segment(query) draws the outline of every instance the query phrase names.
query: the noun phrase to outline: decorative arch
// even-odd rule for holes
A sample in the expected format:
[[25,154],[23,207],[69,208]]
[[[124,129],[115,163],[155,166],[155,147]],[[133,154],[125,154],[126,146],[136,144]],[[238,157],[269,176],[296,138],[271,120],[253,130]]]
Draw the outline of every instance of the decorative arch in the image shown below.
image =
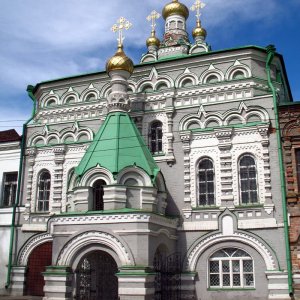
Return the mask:
[[165,87],[170,88],[171,86],[171,84],[169,80],[163,79],[159,79],[156,83],[154,87],[155,90],[159,91],[163,90],[158,88],[161,86],[167,86]]
[[93,231],[88,231],[80,234],[71,239],[62,249],[59,254],[56,264],[59,266],[72,265],[72,263],[76,258],[76,257],[83,249],[95,244],[102,245],[113,251],[119,258],[122,265],[134,265],[134,258],[131,252],[128,247],[123,244],[120,240],[111,234],[107,232]]
[[74,97],[75,98],[75,102],[74,103],[80,102],[79,101],[79,94],[76,92],[71,88],[62,96],[61,100],[61,104],[66,105],[68,100],[70,97]]
[[138,90],[138,92],[147,92],[147,89],[151,88],[152,90],[153,91],[154,91],[154,87],[152,83],[148,82],[146,82],[140,86]]
[[106,84],[102,87],[102,88],[100,92],[100,97],[105,98],[109,97],[108,96],[111,92],[111,85],[112,84],[108,83]]
[[198,78],[196,74],[191,72],[188,69],[188,71],[178,76],[175,82],[175,87],[178,88],[183,87],[183,83],[187,80],[190,80],[194,86],[198,84]]
[[91,84],[88,88],[89,89],[87,89],[81,94],[80,101],[84,102],[88,102],[92,100],[90,99],[89,98],[90,96],[94,96],[95,99],[92,99],[94,100],[99,99],[100,93],[98,89],[94,88],[95,87]]
[[202,254],[206,250],[213,245],[224,242],[230,242],[232,241],[241,243],[249,246],[257,251],[262,257],[266,265],[266,269],[271,271],[272,270],[277,270],[278,262],[276,257],[271,251],[263,242],[252,236],[245,233],[240,232],[236,232],[231,235],[224,236],[222,233],[213,234],[205,238],[200,241],[189,250],[186,260],[186,266],[189,271],[195,271],[198,260]]
[[40,103],[41,103],[41,107],[45,108],[50,107],[53,105],[49,106],[48,104],[50,101],[54,101],[56,106],[60,104],[60,100],[58,95],[56,95],[52,90],[50,93],[41,98]]
[[243,64],[242,64],[238,61],[236,61],[234,65],[228,68],[228,69],[225,75],[225,79],[228,80],[233,80],[234,76],[236,72],[241,72],[243,73],[245,78],[248,78],[252,76],[251,70],[247,65]]
[[224,81],[225,77],[222,71],[218,69],[217,69],[212,65],[211,64],[210,68],[202,73],[199,80],[200,84],[205,84],[207,83],[207,79],[211,76],[216,76],[218,78],[218,82],[223,81]]
[[86,172],[82,177],[79,183],[79,186],[93,186],[94,182],[99,179],[100,179],[104,180],[107,184],[108,185],[113,184],[115,181],[111,172],[104,168],[99,166],[96,167],[91,169]]
[[19,252],[18,259],[18,265],[21,266],[27,266],[28,260],[30,255],[34,249],[40,245],[45,243],[47,242],[51,242],[53,241],[53,237],[48,233],[42,233],[44,234],[39,234],[34,236],[27,241],[24,245]]
[[123,185],[125,184],[126,180],[131,179],[135,179],[138,183],[139,186],[152,186],[151,178],[149,176],[145,171],[137,167],[127,167],[125,168],[119,172],[117,179],[117,183]]

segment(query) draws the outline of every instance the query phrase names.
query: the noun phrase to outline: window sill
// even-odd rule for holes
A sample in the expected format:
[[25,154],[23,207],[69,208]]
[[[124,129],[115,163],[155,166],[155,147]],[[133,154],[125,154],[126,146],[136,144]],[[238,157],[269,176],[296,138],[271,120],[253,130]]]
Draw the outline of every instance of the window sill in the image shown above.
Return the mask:
[[241,288],[243,287],[239,288],[232,288],[230,287],[226,288],[222,287],[224,288],[209,288],[206,290],[211,291],[224,291],[222,292],[227,291],[253,291],[257,289],[253,287],[254,288],[249,287]]
[[163,153],[164,154],[154,154],[154,155],[152,154],[155,161],[156,162],[166,162],[170,163],[175,162],[175,157],[172,155],[167,155]]
[[235,206],[236,209],[247,208],[245,209],[250,208],[263,208],[264,206],[263,204],[259,204],[255,203],[257,204],[246,204]]
[[218,210],[219,208],[219,207],[214,205],[210,206],[209,205],[205,206],[199,206],[192,208],[193,211],[208,210]]

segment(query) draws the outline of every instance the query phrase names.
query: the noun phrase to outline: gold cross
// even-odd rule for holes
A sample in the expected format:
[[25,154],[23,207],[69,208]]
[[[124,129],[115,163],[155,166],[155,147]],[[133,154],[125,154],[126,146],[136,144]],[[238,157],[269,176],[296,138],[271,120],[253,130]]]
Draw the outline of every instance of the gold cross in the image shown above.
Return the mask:
[[119,35],[117,41],[118,39],[118,46],[122,48],[123,42],[125,38],[123,35],[123,30],[127,30],[131,28],[132,26],[132,24],[127,20],[123,17],[119,17],[121,18],[117,21],[117,23],[112,26],[111,30],[114,32],[118,32]]
[[206,4],[200,0],[196,0],[194,4],[191,8],[192,11],[196,11],[196,15],[197,21],[201,21],[200,20],[201,13],[200,10],[206,6]]
[[160,18],[161,15],[157,12],[154,9],[149,16],[148,15],[147,19],[150,23],[150,21],[152,22],[151,27],[152,27],[152,31],[155,31],[156,24],[156,20]]

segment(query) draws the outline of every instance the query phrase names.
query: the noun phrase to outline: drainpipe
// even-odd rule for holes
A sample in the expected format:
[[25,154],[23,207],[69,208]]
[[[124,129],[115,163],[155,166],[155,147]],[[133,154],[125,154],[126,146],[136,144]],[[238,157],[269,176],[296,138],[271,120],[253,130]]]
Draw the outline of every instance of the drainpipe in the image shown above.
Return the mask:
[[16,200],[13,206],[12,219],[11,225],[10,228],[10,239],[9,254],[8,267],[7,278],[5,288],[7,289],[10,287],[11,281],[12,259],[13,260],[12,254],[13,250],[15,231],[15,227],[16,211],[20,201],[20,196],[22,176],[24,156],[25,156],[26,138],[26,127],[28,123],[32,120],[35,115],[36,111],[36,105],[37,101],[33,94],[33,91],[34,87],[30,85],[27,88],[27,92],[29,97],[33,100],[33,108],[32,113],[30,118],[23,126],[22,138],[21,143],[21,147],[20,160],[18,176],[17,191]]
[[285,242],[287,267],[288,275],[288,282],[289,294],[292,299],[293,295],[293,286],[292,269],[290,248],[289,237],[289,230],[287,210],[287,206],[286,201],[287,201],[286,192],[286,185],[283,160],[283,156],[281,144],[281,134],[278,117],[278,110],[276,93],[275,88],[272,82],[271,76],[271,72],[270,67],[275,54],[276,49],[272,44],[266,47],[267,55],[266,68],[268,79],[268,84],[271,90],[272,90],[274,111],[275,119],[275,125],[277,141],[278,149],[278,153],[280,172],[281,189],[282,203],[284,223]]

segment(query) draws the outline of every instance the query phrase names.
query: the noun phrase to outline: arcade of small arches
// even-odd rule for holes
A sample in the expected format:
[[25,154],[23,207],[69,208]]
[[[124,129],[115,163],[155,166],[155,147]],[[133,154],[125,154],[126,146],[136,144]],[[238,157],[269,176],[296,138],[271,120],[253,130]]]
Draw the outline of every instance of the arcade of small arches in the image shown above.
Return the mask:
[[[130,80],[128,82],[128,94],[137,93],[142,93],[159,92],[173,87],[178,88],[185,88],[193,86],[214,84],[227,81],[240,80],[246,78],[250,78],[252,73],[249,67],[240,63],[238,63],[228,68],[227,72],[223,73],[221,70],[217,69],[212,65],[199,76],[187,69],[185,72],[178,76],[175,81],[167,75],[158,75],[157,71],[152,71],[148,79],[142,79],[137,82]],[[106,84],[100,91],[92,85],[81,94],[75,92],[72,88],[60,97],[52,91],[47,95],[43,96],[40,101],[40,106],[43,108],[52,108],[59,105],[70,105],[80,103],[89,103],[103,98],[107,98],[111,91],[110,84]]]

